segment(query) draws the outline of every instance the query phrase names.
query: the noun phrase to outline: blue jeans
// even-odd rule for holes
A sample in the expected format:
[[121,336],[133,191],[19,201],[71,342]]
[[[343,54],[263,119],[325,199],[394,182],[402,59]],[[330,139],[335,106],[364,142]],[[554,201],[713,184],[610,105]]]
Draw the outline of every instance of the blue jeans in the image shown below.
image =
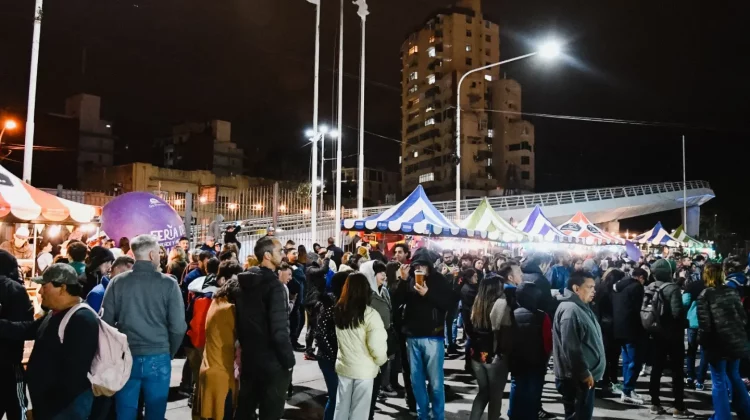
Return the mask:
[[570,379],[556,379],[556,386],[559,393],[561,394],[564,407],[565,417],[566,420],[591,420],[593,415],[594,402],[595,396],[595,388],[587,389],[582,382]]
[[145,420],[163,420],[165,416],[171,377],[171,356],[167,354],[144,356],[133,356],[133,364],[130,377],[124,388],[115,394],[116,405],[117,420],[135,420],[137,413],[139,396],[142,388],[144,393]]
[[715,411],[711,419],[716,420],[732,420],[729,392],[732,391],[732,407],[740,419],[745,420],[750,419],[750,397],[742,380],[739,373],[739,360],[735,359],[730,361],[722,360],[710,363],[711,377],[713,385],[712,392],[712,398]]
[[643,365],[644,347],[641,343],[626,343],[622,345],[623,384],[623,392],[629,396],[633,392],[641,370]]
[[[445,404],[444,375],[443,367],[444,361],[444,355],[443,340],[438,337],[432,338],[407,338],[407,343],[411,373],[412,386],[417,406],[418,420],[430,420],[430,405],[431,403],[432,420],[444,420],[445,416],[444,409]],[[428,388],[425,382],[429,382],[429,398],[428,395]]]
[[53,420],[88,420],[91,413],[94,397],[92,390],[88,389],[77,396],[64,410],[53,417]]
[[509,401],[508,418],[512,420],[516,419],[521,420],[537,418],[538,414],[542,407],[541,400],[543,391],[545,371],[540,372],[527,372],[517,375],[511,377],[511,385]]
[[320,359],[318,359],[318,364],[320,369],[323,374],[328,394],[328,398],[324,412],[324,420],[332,420],[334,415],[336,403],[336,398],[338,387],[338,377],[335,368],[335,361],[331,361]]
[[456,341],[458,328],[457,321],[457,317],[459,313],[459,308],[457,304],[456,307],[446,312],[444,329],[445,343],[446,346],[456,345]]
[[687,329],[687,337],[688,345],[686,357],[686,376],[691,379],[696,380],[698,383],[703,384],[705,379],[708,368],[708,362],[706,358],[703,346],[700,346],[700,362],[697,374],[696,375],[695,365],[697,352],[699,345],[697,342],[697,329]]

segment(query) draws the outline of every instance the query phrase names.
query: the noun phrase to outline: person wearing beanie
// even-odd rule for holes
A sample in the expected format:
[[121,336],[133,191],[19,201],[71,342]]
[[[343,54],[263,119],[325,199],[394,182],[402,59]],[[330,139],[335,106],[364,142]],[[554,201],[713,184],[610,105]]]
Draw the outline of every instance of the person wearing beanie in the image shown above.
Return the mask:
[[94,246],[89,253],[89,261],[81,278],[84,288],[82,296],[87,296],[92,289],[102,282],[111,269],[112,264],[115,260],[114,254],[108,249],[101,246]]
[[0,249],[7,251],[17,258],[22,259],[29,259],[33,258],[33,250],[28,241],[30,234],[29,228],[22,226],[15,231],[12,239],[4,242],[0,245]]
[[[663,259],[659,259],[651,265],[651,276],[654,282],[647,287],[645,293],[654,296],[660,292],[663,305],[663,310],[660,321],[661,325],[661,332],[653,334],[653,364],[649,389],[651,400],[650,412],[655,415],[670,414],[675,418],[691,418],[692,413],[686,410],[684,402],[684,375],[683,366],[685,354],[684,341],[684,335],[686,320],[686,315],[679,286],[673,282],[673,271],[669,262]],[[672,386],[674,405],[671,409],[665,411],[660,402],[660,390],[662,371],[668,367],[672,373]]]

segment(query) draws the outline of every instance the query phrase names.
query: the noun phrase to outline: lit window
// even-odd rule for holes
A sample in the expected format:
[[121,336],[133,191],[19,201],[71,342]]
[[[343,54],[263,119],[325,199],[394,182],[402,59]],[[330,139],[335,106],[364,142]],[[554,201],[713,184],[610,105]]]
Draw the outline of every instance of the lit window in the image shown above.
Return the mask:
[[487,165],[488,167],[492,166],[492,158],[488,158],[487,161]]
[[414,151],[413,156],[415,158],[417,158],[419,155],[418,151]]
[[430,43],[434,43],[436,39],[435,36],[430,36],[429,41]]
[[416,93],[418,90],[418,85],[414,85],[407,91],[411,94]]
[[415,105],[419,104],[420,100],[419,98],[415,98],[412,102],[413,105]]
[[429,182],[430,181],[434,181],[434,172],[430,172],[432,173],[424,174],[420,175],[419,178],[419,183]]
[[427,50],[428,56],[429,57],[436,57],[436,51],[435,47],[431,47]]
[[425,126],[435,125],[435,120],[434,118],[430,118],[425,121]]
[[425,111],[426,112],[431,112],[435,110],[436,109],[432,106],[428,106]]
[[431,84],[435,84],[436,78],[434,74],[430,74],[432,75],[428,75],[427,80],[428,84],[433,85]]
[[488,135],[486,135],[490,138],[494,138],[494,129],[488,129]]
[[399,156],[399,164],[402,164],[402,156]]
[[484,77],[486,81],[490,81],[490,83],[493,79],[491,75],[485,75]]
[[415,72],[410,73],[409,77],[409,81],[412,81],[417,80],[418,76],[418,72],[415,71]]
[[418,46],[414,45],[416,46],[412,46],[409,50],[409,55],[412,55],[418,52],[419,51]]
[[491,172],[488,172],[487,175],[487,179],[492,180],[493,178],[493,176]]
[[469,44],[467,44],[466,47],[466,52],[471,52],[472,50],[472,46]]

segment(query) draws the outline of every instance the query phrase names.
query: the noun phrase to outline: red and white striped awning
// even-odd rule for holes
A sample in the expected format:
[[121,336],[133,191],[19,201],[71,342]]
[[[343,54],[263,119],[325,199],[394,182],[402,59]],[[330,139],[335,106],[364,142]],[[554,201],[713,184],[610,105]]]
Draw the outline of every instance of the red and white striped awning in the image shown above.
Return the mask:
[[87,205],[59,198],[35,188],[22,181],[5,168],[0,165],[0,220],[12,222],[47,223],[89,223],[96,222],[101,214],[101,207]]

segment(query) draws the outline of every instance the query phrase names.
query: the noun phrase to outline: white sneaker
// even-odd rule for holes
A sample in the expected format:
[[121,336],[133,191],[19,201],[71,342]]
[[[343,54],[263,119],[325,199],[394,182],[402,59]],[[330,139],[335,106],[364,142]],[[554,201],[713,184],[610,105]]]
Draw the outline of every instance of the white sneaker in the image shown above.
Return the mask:
[[639,376],[642,377],[648,376],[650,375],[652,370],[651,366],[648,366],[644,365],[641,371]]
[[628,395],[627,395],[623,392],[621,395],[620,401],[625,404],[639,405],[643,405],[645,403],[643,397],[638,394],[634,391],[633,391]]

